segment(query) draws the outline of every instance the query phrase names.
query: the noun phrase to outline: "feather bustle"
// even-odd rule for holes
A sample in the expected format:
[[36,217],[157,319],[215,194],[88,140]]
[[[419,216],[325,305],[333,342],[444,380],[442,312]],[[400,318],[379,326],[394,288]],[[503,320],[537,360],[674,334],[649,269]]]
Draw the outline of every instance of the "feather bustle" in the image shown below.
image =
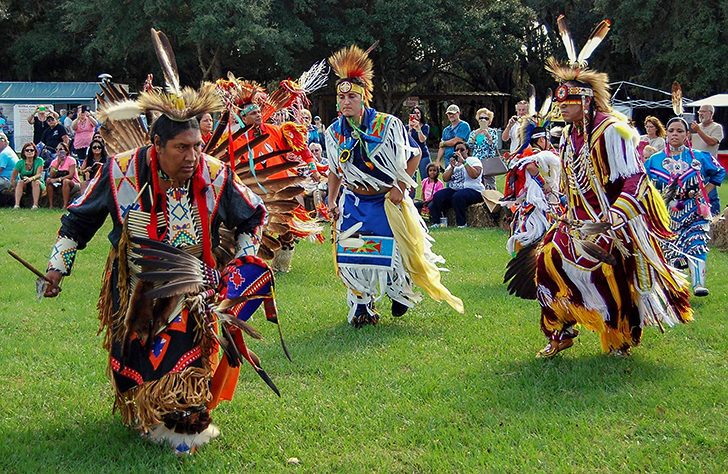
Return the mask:
[[531,116],[535,115],[536,111],[536,92],[535,87],[531,84],[529,84],[528,89],[529,98],[528,101],[528,114]]
[[553,99],[553,92],[551,88],[548,88],[546,96],[544,101],[540,110],[540,117],[545,121],[548,117],[550,112]]

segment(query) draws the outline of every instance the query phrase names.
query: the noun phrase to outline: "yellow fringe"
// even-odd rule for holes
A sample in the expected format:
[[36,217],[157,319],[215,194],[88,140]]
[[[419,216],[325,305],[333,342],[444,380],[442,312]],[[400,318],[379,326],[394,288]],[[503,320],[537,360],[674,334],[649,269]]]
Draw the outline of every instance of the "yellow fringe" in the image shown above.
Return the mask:
[[601,347],[604,352],[609,352],[613,350],[635,345],[631,335],[631,329],[627,317],[622,317],[617,324],[617,329],[613,329],[605,325],[604,324],[605,329],[600,335]]
[[389,192],[386,197],[384,206],[386,215],[398,246],[405,268],[414,283],[425,290],[437,302],[444,300],[453,308],[460,313],[464,313],[464,307],[461,299],[454,296],[449,291],[440,281],[440,273],[437,267],[426,259],[424,255],[425,246],[418,214],[409,196],[405,196],[400,206],[395,205],[389,198]]
[[[556,317],[556,322],[551,321],[547,318],[543,318],[542,322],[545,328],[550,331],[559,331],[568,325],[576,323],[591,331],[600,334],[602,350],[606,352],[624,347],[626,345],[633,346],[629,324],[627,318],[620,318],[617,329],[612,329],[605,324],[602,314],[595,310],[590,310],[580,305],[573,304],[569,300],[570,292],[565,282],[555,267],[553,261],[553,253],[556,249],[554,243],[550,242],[543,247],[544,262],[548,277],[557,285],[558,291],[550,307]],[[622,303],[613,270],[609,265],[602,265],[602,269],[619,309],[617,313],[621,314]]]
[[602,264],[601,269],[606,279],[612,295],[616,303],[618,312],[621,313],[622,307],[622,302],[615,276],[614,275],[613,269],[610,265]]

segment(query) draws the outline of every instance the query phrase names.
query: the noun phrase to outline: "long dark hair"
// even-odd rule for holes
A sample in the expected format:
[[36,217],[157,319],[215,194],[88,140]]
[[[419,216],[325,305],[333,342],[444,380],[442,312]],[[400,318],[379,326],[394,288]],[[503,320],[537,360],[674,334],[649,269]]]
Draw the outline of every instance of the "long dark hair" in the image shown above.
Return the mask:
[[420,113],[420,123],[424,125],[427,124],[426,116],[424,110],[419,106],[414,106],[412,109],[411,113],[413,113],[417,109]]
[[92,150],[92,146],[93,147],[95,143],[101,146],[101,156],[98,162],[105,163],[108,157],[107,152],[103,143],[100,140],[96,139],[92,140],[89,146],[83,166],[87,167],[93,164],[93,160],[94,154]]
[[153,123],[149,132],[152,143],[154,143],[155,136],[159,136],[160,140],[160,146],[163,147],[167,144],[167,142],[186,130],[193,129],[200,130],[199,121],[195,118],[182,122],[175,121],[169,118],[165,115],[161,115]]

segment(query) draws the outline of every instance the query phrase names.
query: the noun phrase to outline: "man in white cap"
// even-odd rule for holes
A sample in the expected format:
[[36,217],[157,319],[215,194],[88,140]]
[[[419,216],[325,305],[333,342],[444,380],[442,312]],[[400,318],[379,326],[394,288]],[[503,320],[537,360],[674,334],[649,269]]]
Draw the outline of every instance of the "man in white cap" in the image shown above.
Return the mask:
[[467,141],[471,128],[468,123],[460,120],[460,110],[457,105],[452,104],[446,109],[446,114],[450,123],[443,131],[436,162],[441,171],[443,170],[442,162],[448,163],[454,152],[454,146],[458,143]]

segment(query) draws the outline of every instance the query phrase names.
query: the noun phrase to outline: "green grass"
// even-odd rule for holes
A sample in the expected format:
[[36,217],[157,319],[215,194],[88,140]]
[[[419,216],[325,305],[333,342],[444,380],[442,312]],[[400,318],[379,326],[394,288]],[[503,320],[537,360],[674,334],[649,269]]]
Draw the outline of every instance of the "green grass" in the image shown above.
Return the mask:
[[[279,400],[248,367],[243,369],[234,401],[224,403],[212,414],[223,435],[193,458],[176,460],[168,450],[142,441],[111,412],[112,392],[105,374],[106,358],[97,329],[95,307],[106,253],[108,225],[77,258],[73,276],[66,279],[60,299],[36,301],[33,276],[6,254],[12,248],[43,269],[59,223],[59,212],[1,209],[0,220],[0,471],[7,472],[347,472],[722,472],[728,464],[728,322],[728,254],[713,249],[709,257],[709,297],[694,301],[696,322],[661,333],[649,327],[631,359],[602,356],[597,335],[583,332],[572,349],[552,360],[536,360],[533,355],[545,344],[538,326],[538,304],[509,296],[501,282],[506,260],[506,233],[495,229],[435,229],[436,250],[448,259],[444,283],[465,302],[465,315],[427,299],[399,320],[388,315],[388,304],[380,304],[384,316],[378,326],[356,330],[346,324],[345,290],[333,272],[330,245],[299,244],[291,273],[277,278],[278,308],[294,363],[288,362],[278,344],[276,329],[257,313],[253,321],[268,341],[251,343],[283,395]],[[294,456],[301,461],[297,466],[286,461]]]

